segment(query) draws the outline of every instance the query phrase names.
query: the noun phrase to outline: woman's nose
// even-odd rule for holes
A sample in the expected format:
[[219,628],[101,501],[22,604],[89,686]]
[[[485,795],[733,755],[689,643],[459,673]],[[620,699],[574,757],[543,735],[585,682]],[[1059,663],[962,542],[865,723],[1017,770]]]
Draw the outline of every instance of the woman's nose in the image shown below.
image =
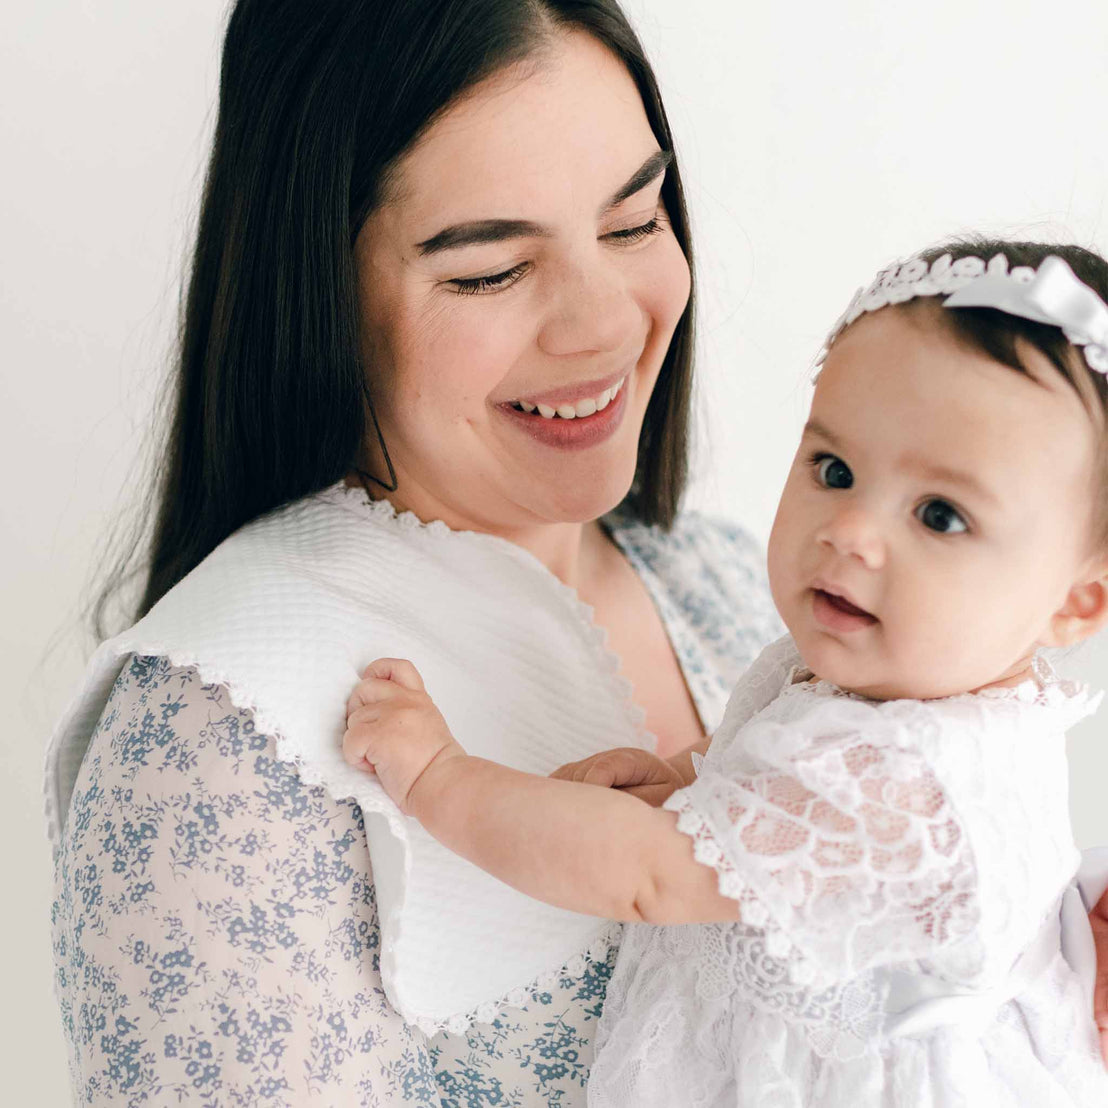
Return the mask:
[[817,542],[830,547],[839,555],[858,559],[869,569],[879,569],[884,566],[886,555],[885,541],[877,522],[872,515],[858,505],[845,505],[833,514],[817,531]]
[[538,344],[543,351],[553,356],[613,352],[626,348],[644,329],[641,311],[623,276],[616,267],[601,257],[591,265],[568,268],[560,277],[538,335]]

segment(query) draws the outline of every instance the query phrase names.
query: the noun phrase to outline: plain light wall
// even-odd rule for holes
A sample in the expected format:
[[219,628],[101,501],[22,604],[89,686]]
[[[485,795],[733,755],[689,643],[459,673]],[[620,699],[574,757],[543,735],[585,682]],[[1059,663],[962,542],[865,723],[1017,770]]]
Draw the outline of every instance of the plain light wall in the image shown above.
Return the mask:
[[[967,230],[1068,238],[1108,250],[1108,148],[1100,115],[1108,101],[1108,5],[1086,0],[1053,3],[936,0],[922,6],[863,0],[773,5],[720,0],[627,0],[662,80],[690,198],[698,248],[702,432],[691,502],[739,519],[764,538],[804,414],[811,358],[852,292],[882,264],[950,234]],[[154,400],[163,392],[176,321],[178,285],[190,239],[214,108],[224,1],[52,0],[24,7],[0,43],[2,262],[0,266],[0,381],[4,614],[1,669],[9,730],[0,761],[8,788],[0,819],[10,889],[0,925],[9,960],[0,1034],[6,1101],[39,1105],[67,1104],[64,1050],[51,990],[50,871],[41,811],[41,759],[50,728],[76,686],[88,644],[77,631],[78,608],[112,522],[138,485],[140,448]],[[1108,842],[1108,761],[1098,720],[1072,736],[1074,828],[1080,845]],[[1072,662],[1087,679],[1108,683],[1108,645],[1099,641]]]

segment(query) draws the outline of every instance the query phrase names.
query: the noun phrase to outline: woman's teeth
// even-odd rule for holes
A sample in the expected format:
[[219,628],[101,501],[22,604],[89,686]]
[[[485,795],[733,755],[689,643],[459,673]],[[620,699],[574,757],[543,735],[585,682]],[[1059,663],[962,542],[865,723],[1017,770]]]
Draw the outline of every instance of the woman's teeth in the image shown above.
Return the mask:
[[533,404],[520,400],[512,406],[528,414],[537,412],[542,418],[551,419],[556,417],[568,420],[587,417],[605,409],[611,401],[615,399],[626,379],[624,378],[611,388],[603,391],[596,398],[588,398],[572,403],[559,404],[556,408],[543,404]]

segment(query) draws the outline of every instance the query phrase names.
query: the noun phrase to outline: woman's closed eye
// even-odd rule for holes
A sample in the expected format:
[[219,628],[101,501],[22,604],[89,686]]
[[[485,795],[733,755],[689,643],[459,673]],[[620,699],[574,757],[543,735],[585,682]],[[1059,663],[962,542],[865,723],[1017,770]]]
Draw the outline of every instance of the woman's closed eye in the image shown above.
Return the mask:
[[809,463],[814,469],[817,482],[826,489],[848,489],[852,487],[854,479],[849,467],[840,457],[827,453],[819,453],[814,455],[809,459]]
[[493,274],[469,278],[458,278],[452,279],[447,282],[456,292],[468,295],[494,292],[511,286],[523,276],[530,267],[530,262],[522,262],[504,271]]
[[916,518],[928,529],[939,534],[954,534],[968,531],[968,524],[958,509],[942,498],[930,498],[919,505],[915,511]]
[[612,231],[603,236],[605,240],[621,244],[625,244],[640,241],[662,231],[663,225],[660,217],[656,215],[645,223],[637,226]]
[[[450,279],[447,283],[457,292],[466,295],[489,293],[503,290],[515,284],[531,267],[531,262],[522,262],[506,270],[496,273],[472,277]],[[604,240],[617,246],[625,246],[640,242],[663,231],[665,227],[662,214],[655,214],[651,219],[642,224],[609,232],[600,237]]]

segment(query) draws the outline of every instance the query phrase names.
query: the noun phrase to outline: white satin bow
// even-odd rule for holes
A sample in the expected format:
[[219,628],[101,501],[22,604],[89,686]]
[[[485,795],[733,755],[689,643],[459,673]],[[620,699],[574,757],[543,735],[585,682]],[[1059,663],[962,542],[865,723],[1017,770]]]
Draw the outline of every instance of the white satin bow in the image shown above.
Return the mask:
[[1108,305],[1088,286],[1081,281],[1063,259],[1055,255],[1047,256],[1028,280],[1017,268],[1009,274],[1007,257],[999,254],[991,259],[984,274],[972,280],[943,300],[944,307],[990,307],[1015,316],[1060,327],[1070,342],[1083,347],[1086,360],[1092,370],[1108,375]]
[[971,256],[955,260],[947,253],[930,264],[918,257],[888,267],[866,288],[860,289],[835,325],[817,362],[821,364],[828,348],[841,331],[865,312],[875,311],[890,304],[902,303],[920,296],[945,296],[943,307],[989,307],[1008,314],[1059,327],[1071,343],[1082,347],[1086,362],[1092,370],[1108,376],[1108,306],[1094,290],[1080,280],[1065,261],[1055,254],[1045,258],[1037,269],[1027,266],[1010,267],[1006,256],[998,253],[986,263],[982,258]]

